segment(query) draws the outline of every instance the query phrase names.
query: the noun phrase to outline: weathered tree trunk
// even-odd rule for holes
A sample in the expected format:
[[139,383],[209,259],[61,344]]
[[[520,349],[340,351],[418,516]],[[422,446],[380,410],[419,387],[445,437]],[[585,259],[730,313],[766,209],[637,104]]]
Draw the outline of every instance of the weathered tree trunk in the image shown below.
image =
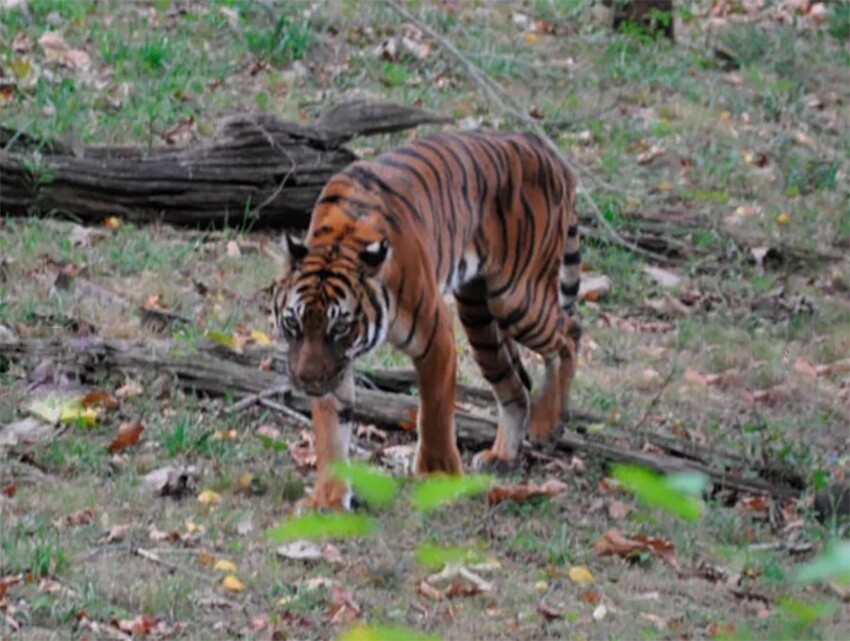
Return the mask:
[[23,215],[68,214],[85,222],[100,222],[109,215],[135,222],[158,220],[177,225],[200,226],[306,227],[314,201],[327,180],[358,157],[343,145],[352,137],[407,129],[421,124],[447,122],[446,118],[417,109],[386,103],[371,104],[361,101],[339,105],[326,112],[315,125],[287,122],[268,115],[240,116],[225,121],[212,142],[187,148],[160,148],[147,151],[131,148],[87,148],[76,154],[54,140],[39,143],[18,132],[0,130],[0,214]]
[[[70,341],[55,339],[24,339],[0,340],[0,363],[4,359],[29,362],[49,358],[84,379],[113,370],[141,370],[172,375],[181,387],[197,392],[241,398],[275,388],[286,389],[288,379],[277,372],[260,370],[256,366],[261,357],[281,358],[280,352],[257,349],[238,354],[212,343],[181,345],[166,340],[141,342],[135,341],[82,338]],[[642,452],[641,443],[643,436],[606,428],[599,436],[566,431],[555,444],[557,449],[583,452],[609,461],[632,463],[663,472],[698,471],[707,475],[717,487],[782,496],[797,496],[802,488],[802,480],[791,471],[771,472],[762,464],[701,448],[698,457],[689,444],[668,438],[656,445],[657,452]],[[418,402],[414,396],[359,387],[353,414],[356,420],[394,428],[410,422],[411,412],[417,410]],[[458,440],[468,447],[483,447],[493,440],[496,430],[496,420],[462,411],[455,411]],[[310,412],[310,400],[296,390],[287,390],[288,407],[306,414]],[[407,374],[365,375],[375,382],[383,380],[389,385],[404,385]],[[467,388],[468,396],[484,399],[484,392],[470,392]],[[579,420],[572,424],[581,427],[583,421]]]

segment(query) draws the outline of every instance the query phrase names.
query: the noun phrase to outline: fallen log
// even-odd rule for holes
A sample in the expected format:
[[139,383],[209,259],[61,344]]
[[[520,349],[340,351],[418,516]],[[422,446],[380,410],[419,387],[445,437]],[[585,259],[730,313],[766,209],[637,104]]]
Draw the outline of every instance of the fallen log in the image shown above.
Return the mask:
[[37,141],[22,132],[0,129],[0,214],[24,216],[66,214],[82,222],[101,223],[106,216],[118,216],[135,223],[159,221],[182,226],[306,228],[313,204],[325,183],[334,174],[358,158],[343,144],[357,136],[403,130],[423,124],[449,123],[450,119],[423,110],[387,103],[356,101],[332,107],[316,123],[306,124],[280,120],[268,114],[244,115],[224,120],[212,142],[184,148],[165,147],[148,150],[124,147],[92,147],[74,150],[57,141]]
[[[260,360],[281,357],[280,351],[266,348],[246,348],[245,353],[236,353],[213,342],[181,343],[165,340],[143,342],[85,337],[71,340],[47,339],[0,339],[0,366],[3,359],[29,363],[49,359],[84,380],[91,380],[107,371],[138,370],[171,374],[181,388],[198,393],[242,397],[259,394],[274,388],[285,391],[287,406],[306,415],[310,412],[310,401],[306,396],[287,387],[286,377],[276,371],[265,371],[256,367]],[[554,444],[557,450],[584,452],[610,462],[632,463],[662,472],[699,471],[709,477],[716,487],[783,497],[799,496],[801,488],[783,478],[766,479],[758,475],[759,465],[739,458],[734,464],[723,463],[722,456],[707,455],[706,462],[662,452],[656,453],[641,451],[640,440],[620,430],[613,441],[607,442],[602,435],[584,435],[567,430]],[[415,396],[359,387],[354,411],[355,420],[397,429],[408,420],[419,404]],[[458,440],[467,447],[481,447],[491,442],[496,432],[496,420],[457,410],[455,414]]]

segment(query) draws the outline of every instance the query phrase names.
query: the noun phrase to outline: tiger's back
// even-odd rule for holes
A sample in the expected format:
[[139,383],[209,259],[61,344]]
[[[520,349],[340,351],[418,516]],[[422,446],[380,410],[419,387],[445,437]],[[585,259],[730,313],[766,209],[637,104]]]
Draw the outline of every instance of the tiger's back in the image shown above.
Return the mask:
[[[305,243],[288,245],[292,265],[275,298],[275,312],[290,343],[290,365],[294,380],[327,379],[333,384],[313,386],[317,399],[334,391],[353,360],[387,340],[411,356],[419,373],[421,394],[417,470],[460,472],[460,461],[454,441],[453,414],[455,359],[452,324],[442,296],[452,292],[475,358],[499,401],[500,419],[495,445],[475,459],[479,467],[505,467],[514,463],[525,431],[538,440],[551,435],[565,415],[579,334],[578,326],[570,317],[579,286],[580,264],[578,225],[574,207],[576,179],[566,164],[534,134],[450,134],[421,138],[369,161],[357,162],[330,180],[317,202]],[[518,356],[517,342],[545,356],[546,374],[542,391],[532,404],[529,396],[530,380]],[[350,335],[337,328],[339,318],[351,319]],[[310,366],[319,355],[325,360],[322,367]],[[310,316],[310,330],[303,323]]]

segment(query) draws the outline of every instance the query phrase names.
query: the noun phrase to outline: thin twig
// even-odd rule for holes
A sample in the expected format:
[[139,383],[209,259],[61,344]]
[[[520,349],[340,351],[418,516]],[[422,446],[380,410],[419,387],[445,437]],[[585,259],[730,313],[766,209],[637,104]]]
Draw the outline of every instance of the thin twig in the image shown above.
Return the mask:
[[182,572],[200,580],[211,583],[217,582],[209,576],[191,569],[162,559],[155,552],[139,547],[133,549],[131,553],[161,566],[167,569],[171,572]]
[[[560,148],[548,135],[540,124],[521,110],[515,101],[499,86],[456,47],[444,37],[392,0],[385,0],[387,6],[411,22],[428,35],[465,67],[472,78],[487,94],[490,99],[503,111],[526,125],[542,139],[544,143],[578,174],[587,173],[566,159]],[[624,239],[605,218],[601,211],[586,189],[579,183],[578,192],[588,204],[591,212],[599,225],[607,234],[612,242],[637,254],[661,263],[670,263],[669,258],[644,249]]]
[[258,393],[249,395],[227,408],[224,413],[231,414],[244,410],[252,405],[270,397],[280,394],[285,394],[290,388],[290,384],[285,384],[262,391]]
[[649,403],[641,418],[634,427],[633,430],[635,432],[639,431],[643,426],[658,403],[672,380],[677,370],[674,364],[669,371],[658,390]]
[[311,420],[304,415],[280,403],[262,397],[259,401],[261,405],[280,412],[291,418],[302,425],[311,426],[312,424]]

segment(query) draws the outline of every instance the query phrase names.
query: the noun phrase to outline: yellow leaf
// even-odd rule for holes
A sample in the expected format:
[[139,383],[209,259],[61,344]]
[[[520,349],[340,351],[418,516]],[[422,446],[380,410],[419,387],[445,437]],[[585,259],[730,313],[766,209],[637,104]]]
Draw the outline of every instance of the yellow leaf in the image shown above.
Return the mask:
[[94,425],[97,421],[99,414],[97,409],[93,407],[84,407],[72,405],[64,408],[60,411],[59,421],[62,423],[82,423],[83,425],[90,426]]
[[115,216],[108,216],[104,221],[104,226],[109,229],[113,231],[117,230],[121,227],[122,223],[121,219]]
[[227,573],[232,573],[236,572],[237,568],[235,564],[230,561],[224,559],[220,559],[214,563],[213,567],[215,570]]
[[538,36],[536,33],[531,32],[527,33],[526,33],[524,37],[526,42],[530,43],[534,43],[538,40]]
[[245,588],[244,584],[235,576],[230,574],[222,579],[221,583],[221,587],[228,591],[235,592],[242,592]]
[[215,559],[212,555],[205,551],[200,551],[197,559],[199,564],[203,566],[209,566],[215,564]]
[[204,490],[198,495],[197,499],[200,503],[207,504],[212,504],[216,505],[221,503],[221,496],[217,493],[211,490]]
[[752,164],[753,158],[753,152],[747,149],[743,149],[741,153],[742,153],[742,157],[745,164],[748,165]]
[[534,586],[535,590],[539,593],[544,593],[548,590],[549,584],[545,581],[537,581]]
[[575,566],[570,568],[568,575],[570,579],[575,583],[582,585],[592,582],[594,578],[591,572],[585,566]]
[[237,341],[233,336],[214,330],[208,330],[204,332],[204,337],[220,345],[234,350],[237,346]]
[[32,71],[32,67],[28,59],[15,59],[10,62],[10,67],[17,80],[22,80],[28,76],[29,76]]
[[252,472],[244,472],[240,477],[238,481],[238,488],[244,491],[250,489],[254,478]]
[[790,222],[791,218],[789,214],[785,212],[783,212],[776,216],[776,222],[780,224],[787,224]]
[[191,520],[187,520],[186,524],[186,531],[187,535],[191,535],[197,533],[203,533],[204,527],[196,524]]
[[250,337],[257,345],[266,346],[270,345],[272,341],[269,336],[265,333],[259,330],[251,330]]
[[213,433],[211,440],[217,441],[218,440],[234,440],[237,438],[238,434],[236,430],[230,429],[232,430],[219,430]]

